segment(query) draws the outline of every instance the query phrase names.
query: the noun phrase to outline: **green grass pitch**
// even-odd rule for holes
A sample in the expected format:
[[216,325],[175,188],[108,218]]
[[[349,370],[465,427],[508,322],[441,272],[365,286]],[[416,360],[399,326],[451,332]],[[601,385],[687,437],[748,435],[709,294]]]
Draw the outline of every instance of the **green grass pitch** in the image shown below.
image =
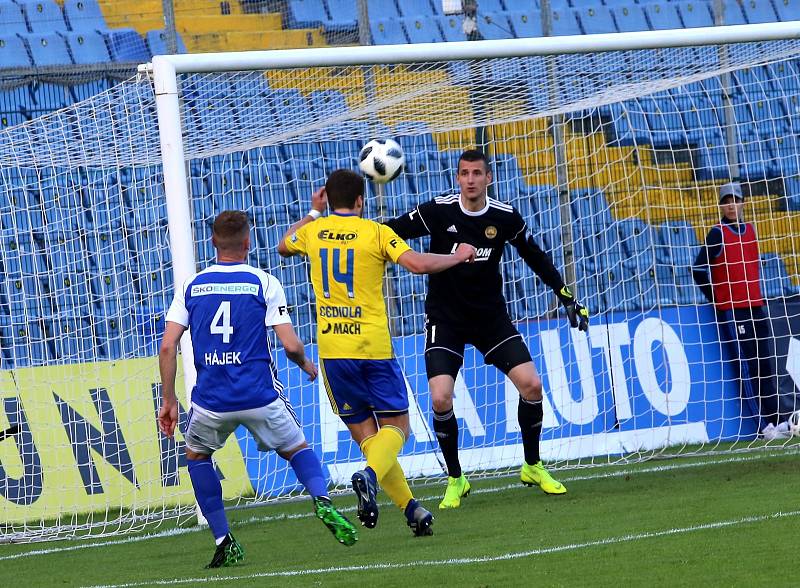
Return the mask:
[[[570,492],[563,496],[547,496],[537,489],[521,486],[516,477],[472,480],[473,492],[455,512],[435,509],[443,487],[422,486],[416,493],[435,514],[434,537],[413,538],[400,512],[381,495],[381,518],[375,530],[360,529],[359,542],[352,548],[341,547],[312,514],[309,500],[230,512],[232,530],[246,550],[246,560],[234,566],[212,571],[202,569],[213,553],[213,543],[207,530],[158,528],[148,534],[21,545],[0,545],[0,576],[26,588],[38,586],[247,586],[404,587],[443,586],[476,587],[533,586],[796,586],[797,545],[793,538],[800,520],[797,446],[791,449],[653,461],[629,466],[601,467],[556,472]],[[355,521],[354,496],[343,495],[336,502]]]

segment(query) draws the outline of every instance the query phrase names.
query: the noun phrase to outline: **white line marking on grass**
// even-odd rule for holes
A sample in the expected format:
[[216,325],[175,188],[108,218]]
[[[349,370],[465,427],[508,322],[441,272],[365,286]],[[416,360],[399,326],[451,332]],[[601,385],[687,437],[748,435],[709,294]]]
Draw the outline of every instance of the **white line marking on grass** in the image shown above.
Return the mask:
[[[559,478],[564,483],[570,482],[612,478],[629,475],[655,473],[676,470],[681,470],[719,464],[750,462],[772,457],[780,457],[799,454],[798,450],[774,452],[751,455],[740,455],[723,458],[683,463],[677,463],[640,468],[621,469],[610,472],[601,472],[577,475]],[[0,557],[0,561],[11,560],[34,556],[41,556],[85,549],[128,544],[197,532],[205,531],[206,527],[177,528],[115,540],[81,543],[74,545],[33,550]],[[315,517],[314,513],[295,513],[275,515],[256,516],[234,522],[231,526],[266,523],[284,520],[292,520]],[[491,494],[521,487],[519,483],[515,483],[487,488],[473,488],[472,494]],[[439,493],[428,495],[420,496],[421,500],[438,498]],[[342,512],[355,512],[355,507],[338,508]],[[390,502],[382,501],[379,506],[389,506]],[[429,486],[424,490],[431,490]]]
[[504,561],[571,551],[601,546],[618,544],[648,539],[679,535],[699,531],[712,530],[799,516],[800,510],[785,512],[780,511],[766,515],[750,516],[732,520],[719,521],[683,527],[677,527],[660,531],[649,531],[599,539],[595,540],[490,556],[393,563],[382,563],[348,566],[334,566],[309,570],[291,570],[259,573],[237,576],[211,576],[187,578],[176,578],[165,580],[104,585],[96,585],[88,588],[136,588],[144,586],[156,586],[227,582],[265,578],[292,577],[347,572],[371,571],[389,569],[398,569],[425,566],[441,566],[464,565]]

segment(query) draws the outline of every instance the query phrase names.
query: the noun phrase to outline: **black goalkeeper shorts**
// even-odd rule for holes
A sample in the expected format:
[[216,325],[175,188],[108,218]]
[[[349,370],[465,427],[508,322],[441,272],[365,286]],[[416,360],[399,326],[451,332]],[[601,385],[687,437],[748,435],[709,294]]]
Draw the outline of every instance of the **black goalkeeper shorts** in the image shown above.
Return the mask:
[[430,320],[426,320],[425,360],[428,380],[437,375],[449,375],[455,379],[463,361],[465,345],[472,344],[483,356],[487,364],[493,365],[505,374],[518,365],[532,361],[530,353],[519,332],[506,315],[490,323],[478,326],[461,327],[452,323]]

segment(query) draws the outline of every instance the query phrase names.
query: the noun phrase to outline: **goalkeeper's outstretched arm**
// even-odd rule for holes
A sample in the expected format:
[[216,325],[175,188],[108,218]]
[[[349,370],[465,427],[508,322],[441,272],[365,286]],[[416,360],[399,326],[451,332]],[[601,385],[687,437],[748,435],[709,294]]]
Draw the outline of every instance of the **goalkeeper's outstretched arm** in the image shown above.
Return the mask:
[[520,256],[524,261],[542,280],[548,286],[552,289],[565,308],[571,327],[577,328],[581,331],[588,331],[588,310],[578,302],[570,289],[566,286],[560,273],[553,263],[549,255],[539,247],[527,230],[522,230],[515,238],[509,241],[517,250]]

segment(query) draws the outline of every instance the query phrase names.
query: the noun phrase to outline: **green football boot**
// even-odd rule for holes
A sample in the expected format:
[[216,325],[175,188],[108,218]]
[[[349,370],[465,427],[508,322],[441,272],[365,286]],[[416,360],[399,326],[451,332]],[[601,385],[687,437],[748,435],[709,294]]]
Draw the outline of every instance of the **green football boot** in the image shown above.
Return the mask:
[[314,499],[314,508],[316,516],[321,520],[339,542],[346,546],[351,546],[355,544],[358,538],[356,529],[350,521],[337,510],[328,497],[318,497]]
[[216,568],[229,566],[243,559],[245,554],[243,548],[235,539],[232,534],[228,533],[222,542],[218,545],[211,561],[206,567],[206,569]]

